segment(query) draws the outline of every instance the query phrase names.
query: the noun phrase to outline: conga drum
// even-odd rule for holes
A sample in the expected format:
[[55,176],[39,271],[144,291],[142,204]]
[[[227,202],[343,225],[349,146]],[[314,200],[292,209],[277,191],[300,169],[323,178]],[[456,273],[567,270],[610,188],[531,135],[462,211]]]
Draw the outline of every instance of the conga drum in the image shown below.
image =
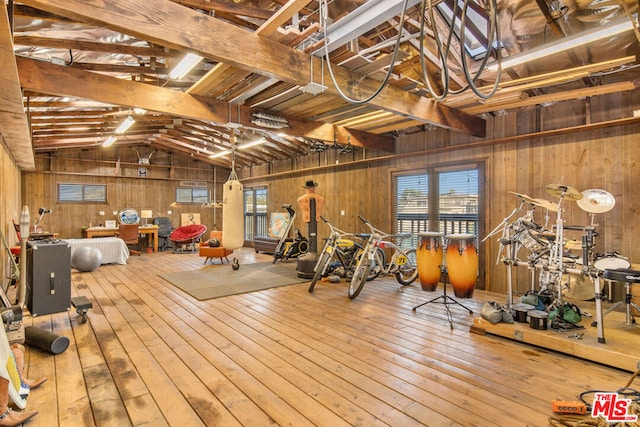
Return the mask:
[[423,291],[433,292],[437,289],[437,285],[441,276],[441,269],[443,258],[443,254],[442,241],[443,233],[437,232],[426,232],[418,234],[419,238],[418,247],[416,251],[416,255],[418,275]]
[[451,234],[447,236],[446,262],[449,280],[454,291],[455,296],[459,298],[472,298],[478,272],[478,255],[475,243],[475,236],[472,234]]

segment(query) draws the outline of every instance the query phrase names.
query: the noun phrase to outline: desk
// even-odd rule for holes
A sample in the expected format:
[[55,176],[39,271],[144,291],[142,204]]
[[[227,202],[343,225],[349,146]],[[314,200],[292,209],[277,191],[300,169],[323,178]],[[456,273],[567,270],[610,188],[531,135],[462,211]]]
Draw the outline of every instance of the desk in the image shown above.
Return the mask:
[[[119,229],[117,228],[93,227],[83,229],[84,236],[85,238],[104,237],[108,237],[115,236]],[[154,252],[158,252],[158,231],[159,227],[156,225],[146,227],[140,226],[139,229],[139,235],[147,235],[148,241],[148,246],[153,248]]]

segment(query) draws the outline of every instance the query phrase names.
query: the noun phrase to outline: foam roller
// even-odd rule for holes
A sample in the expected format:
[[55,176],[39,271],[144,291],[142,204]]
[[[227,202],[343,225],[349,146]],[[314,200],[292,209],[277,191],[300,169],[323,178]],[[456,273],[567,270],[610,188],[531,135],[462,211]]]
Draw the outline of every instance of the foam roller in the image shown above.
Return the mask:
[[43,350],[55,355],[62,353],[69,347],[69,339],[64,336],[58,335],[48,331],[34,327],[29,326],[25,328],[25,343]]

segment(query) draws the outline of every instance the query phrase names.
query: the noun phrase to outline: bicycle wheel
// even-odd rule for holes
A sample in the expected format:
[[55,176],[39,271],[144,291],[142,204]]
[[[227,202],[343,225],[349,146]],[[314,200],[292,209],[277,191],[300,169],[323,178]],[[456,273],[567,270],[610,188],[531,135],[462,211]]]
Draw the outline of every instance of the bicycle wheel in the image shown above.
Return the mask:
[[383,250],[378,247],[374,256],[373,264],[370,266],[370,270],[366,280],[369,281],[373,280],[379,276],[383,270],[385,265],[385,255]]
[[316,265],[316,270],[315,268],[314,276],[308,289],[309,293],[312,293],[316,284],[321,278],[331,260],[333,252],[332,247],[328,246],[324,248],[323,252],[318,261]]
[[[406,256],[399,256],[397,260],[398,264],[398,268],[396,273],[394,274],[396,279],[400,284],[404,286],[409,285],[415,281],[418,275],[417,267],[416,254],[416,249],[409,249],[404,252]],[[400,258],[405,258],[402,263],[400,264]]]
[[348,290],[348,295],[350,299],[354,299],[358,296],[362,289],[364,285],[369,274],[370,266],[370,262],[369,258],[365,253],[360,258],[357,264],[352,278]]

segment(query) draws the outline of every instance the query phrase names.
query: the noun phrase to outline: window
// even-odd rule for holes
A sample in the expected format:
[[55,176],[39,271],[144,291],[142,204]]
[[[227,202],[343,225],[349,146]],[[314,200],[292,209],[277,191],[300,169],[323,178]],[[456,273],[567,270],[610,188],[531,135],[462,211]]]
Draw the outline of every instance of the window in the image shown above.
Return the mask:
[[107,201],[107,187],[103,184],[71,184],[59,183],[57,186],[57,196],[58,202],[96,203],[105,202]]
[[206,204],[210,203],[210,193],[208,188],[200,188],[178,187],[176,190],[176,203],[193,204]]
[[268,193],[266,188],[249,188],[244,190],[244,205],[245,227],[245,241],[253,242],[255,236],[268,236],[268,217],[267,213],[268,199],[267,197]]
[[467,165],[463,167],[451,168],[432,168],[420,173],[400,174],[394,177],[395,193],[395,204],[394,209],[396,232],[408,232],[417,237],[418,233],[428,231],[438,231],[446,235],[456,233],[478,234],[479,169],[477,165]]

